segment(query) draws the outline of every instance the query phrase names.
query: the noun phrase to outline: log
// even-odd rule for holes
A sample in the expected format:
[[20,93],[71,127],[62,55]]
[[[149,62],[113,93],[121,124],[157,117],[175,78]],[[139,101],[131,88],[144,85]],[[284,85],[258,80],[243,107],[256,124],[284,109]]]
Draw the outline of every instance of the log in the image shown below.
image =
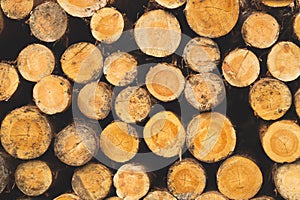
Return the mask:
[[46,192],[50,187],[51,186],[53,177],[52,176],[52,172],[48,165],[44,162],[39,160],[35,160],[33,161],[28,161],[19,165],[16,170],[15,173],[15,181],[17,186],[21,192],[28,196],[38,196]]
[[300,156],[300,126],[295,123],[295,122],[287,120],[281,120],[272,124],[267,128],[266,132],[261,133],[261,140],[263,148],[265,152],[268,156],[270,158],[277,163],[292,162],[296,161]]
[[148,115],[150,111],[152,105],[150,96],[148,92],[144,89],[137,86],[132,86],[134,87],[128,87],[121,91],[117,96],[115,100],[114,108],[117,115],[122,121],[129,123],[134,123],[143,121]]
[[2,0],[1,3],[1,7],[4,13],[8,18],[13,19],[19,20],[25,18],[30,13],[32,9],[34,4],[34,0]]
[[146,197],[145,196],[143,200],[176,200],[176,198],[169,193],[170,192],[158,190],[154,190],[154,191],[149,192]]
[[54,198],[53,200],[80,200],[80,197],[74,194],[70,193],[66,193],[59,195],[59,196]]
[[100,50],[94,45],[90,43],[86,42],[79,42],[69,46],[63,54],[60,60],[62,69],[65,74],[73,81],[79,83],[86,83],[91,80],[97,79],[101,72],[103,65],[103,58]]
[[31,44],[24,48],[19,54],[17,60],[17,66],[20,73],[24,79],[33,82],[37,82],[43,78],[44,77],[50,75],[53,71],[55,67],[55,58],[53,53],[50,49],[43,45],[39,44]]
[[33,35],[38,39],[45,42],[54,42],[60,39],[65,33],[67,29],[68,23],[68,19],[66,14],[62,8],[56,3],[51,1],[50,1],[42,3],[34,8],[30,15],[29,22],[30,29]]
[[54,152],[58,159],[62,162],[68,165],[73,166],[81,166],[85,164],[89,161],[95,156],[99,149],[99,140],[97,135],[93,129],[89,127],[87,123],[76,122],[69,125],[62,130],[55,136],[54,147]]
[[299,41],[300,39],[300,13],[299,13],[295,15],[293,25],[293,29],[296,36]]
[[117,196],[125,200],[141,199],[142,197],[146,195],[150,187],[150,181],[149,177],[146,172],[146,170],[143,166],[138,164],[128,163],[129,164],[122,165],[114,176],[113,179],[113,183],[116,189],[116,192]]
[[138,151],[139,145],[139,141],[138,134],[135,128],[124,122],[119,121],[115,121],[106,126],[105,128],[102,132],[100,136],[100,145],[101,149],[106,156],[112,160],[118,162],[124,162],[128,161],[134,157]]
[[224,77],[229,84],[236,87],[246,87],[253,83],[258,77],[260,72],[260,64],[258,59],[255,54],[251,51],[246,49],[242,49],[238,48],[230,52],[224,59],[222,65],[222,72]]
[[226,95],[225,92],[225,87],[222,80],[218,75],[211,73],[198,73],[200,74],[196,74],[190,75],[186,83],[184,93],[187,100],[193,107],[201,111],[207,111],[215,107],[221,103],[224,99]]
[[147,72],[145,83],[148,90],[154,97],[161,101],[166,102],[172,101],[179,98],[179,97],[184,89],[185,81],[185,79],[180,69],[178,68],[174,65],[166,63],[160,63],[149,69],[148,74]]
[[184,144],[185,140],[185,130],[181,122],[177,116],[173,112],[169,111],[162,111],[152,116],[146,124],[143,131],[143,136],[146,143],[149,148],[154,154],[167,158],[173,157],[180,154]]
[[7,115],[2,122],[1,129],[1,143],[4,149],[13,157],[26,160],[31,159],[37,158],[44,154],[48,148],[51,142],[52,136],[52,132],[51,127],[46,117],[42,115],[37,107],[33,106],[23,106],[12,111]]
[[0,78],[1,76],[0,83],[0,101],[8,101],[16,91],[20,82],[19,79],[19,77],[17,71],[13,66],[3,62],[0,62]]
[[106,7],[98,10],[94,13],[91,19],[90,23],[90,27],[93,37],[97,40],[104,43],[109,44],[116,42],[121,36],[124,28],[124,20],[122,14],[116,9],[112,7]]
[[11,165],[10,161],[8,157],[4,152],[0,152],[0,194],[6,190],[9,186],[10,188],[10,182],[12,182],[12,177],[11,177],[13,169]]
[[116,86],[125,86],[131,83],[136,79],[138,71],[138,64],[137,60],[133,56],[128,53],[124,52],[114,52],[107,57],[104,62],[103,71],[104,74],[109,83]]
[[206,192],[202,194],[194,200],[228,200],[228,198],[227,198],[223,195],[217,191],[208,191],[210,192]]
[[208,38],[202,37],[195,37],[188,42],[185,47],[182,56],[186,64],[193,70],[197,72],[211,72],[216,69],[217,69],[217,65],[219,64],[220,58],[220,53],[219,48],[217,43],[212,40]]
[[276,200],[272,197],[268,196],[260,196],[262,197],[257,197],[250,200]]
[[229,158],[223,162],[218,170],[217,175],[217,182],[218,188],[221,193],[227,197],[231,199],[249,199],[255,196],[260,189],[262,185],[263,179],[262,173],[260,169],[255,162],[245,157],[241,156],[234,156]]
[[298,89],[295,94],[294,97],[294,103],[296,112],[299,118],[300,118],[300,89]]
[[249,97],[249,101],[251,106],[254,111],[255,115],[257,115],[261,118],[265,120],[275,120],[281,118],[289,109],[292,103],[292,97],[291,93],[289,89],[285,84],[278,80],[271,78],[263,78],[256,82],[250,91]]
[[300,177],[300,162],[295,162],[297,163],[289,164],[285,164],[275,169],[273,176],[274,181],[276,188],[279,193],[284,199],[293,200],[299,200],[300,198],[300,181],[299,183]]
[[196,161],[192,159],[184,159],[181,161],[179,161],[173,164],[169,169],[167,177],[167,185],[170,192],[178,199],[194,199],[202,193],[205,187],[206,183],[206,173],[204,169],[201,164]]
[[93,119],[100,120],[106,118],[111,110],[112,104],[112,91],[109,85],[103,82],[91,82],[83,87],[80,91],[78,95],[77,103],[80,110],[86,117]]
[[112,183],[112,175],[109,169],[103,165],[98,163],[90,163],[78,169],[76,169],[73,175],[71,185],[72,183],[72,188],[77,195],[83,200],[96,200],[105,198],[108,194],[110,190]]
[[122,200],[122,199],[116,196],[112,197],[110,197],[105,200]]
[[33,89],[33,97],[35,102],[37,106],[42,112],[46,114],[51,115],[63,112],[64,111],[70,106],[72,98],[71,97],[71,85],[68,80],[60,76],[54,75],[50,75],[45,77],[44,77],[36,83]]
[[134,34],[135,40],[138,46],[142,52],[148,55],[156,57],[165,57],[170,55],[174,53],[178,47],[180,43],[181,39],[181,32],[180,25],[176,17],[169,13],[160,9],[147,12],[140,17],[137,21],[134,28]]
[[294,0],[262,0],[262,3],[267,6],[272,7],[283,7],[287,6],[292,5],[294,4]]
[[251,14],[243,23],[241,32],[244,40],[247,45],[257,48],[264,49],[272,46],[277,40],[279,36],[280,27],[278,23],[274,17],[266,13],[260,12],[256,12],[252,14]]
[[170,9],[175,9],[180,7],[187,2],[185,1],[187,0],[155,0],[157,3],[163,7]]
[[282,41],[273,46],[269,54],[268,53],[267,63],[268,69],[272,76],[282,81],[286,82],[296,80],[300,75],[300,48],[295,44],[291,42],[287,41]]
[[216,112],[203,113],[194,117],[189,123],[187,130],[187,138],[186,140],[187,146],[192,155],[199,160],[204,162],[211,163],[219,161],[227,157],[234,151],[236,143],[236,134],[232,124],[228,118],[221,114]]
[[218,0],[201,0],[203,1],[195,0],[188,0],[186,6],[184,10],[187,22],[191,29],[199,35],[202,36],[212,38],[217,38],[225,35],[229,33],[233,28],[237,22],[239,15],[239,0],[224,0],[221,2]]

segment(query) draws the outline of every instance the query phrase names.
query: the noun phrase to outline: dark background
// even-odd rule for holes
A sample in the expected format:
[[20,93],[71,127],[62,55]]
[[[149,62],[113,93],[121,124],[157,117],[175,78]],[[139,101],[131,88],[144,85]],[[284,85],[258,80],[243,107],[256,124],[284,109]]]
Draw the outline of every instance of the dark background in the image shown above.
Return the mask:
[[[272,121],[267,122],[255,117],[248,101],[248,95],[250,87],[242,88],[236,88],[229,85],[224,81],[226,87],[227,97],[226,101],[214,110],[218,111],[227,106],[226,114],[234,125],[237,135],[237,143],[234,155],[245,155],[254,160],[262,170],[264,182],[257,196],[268,195],[278,199],[282,199],[276,192],[272,177],[272,170],[276,164],[267,157],[262,148],[259,137],[259,128],[263,125],[269,125]],[[52,50],[56,58],[56,66],[53,74],[65,76],[61,71],[59,59],[66,48],[73,43],[84,41],[98,44],[92,36],[89,29],[89,18],[82,19],[69,16],[69,24],[67,32],[59,41],[53,43],[44,43],[32,36],[27,22],[28,18],[18,21],[5,18],[5,27],[0,37],[0,60],[14,64],[20,51],[28,45],[34,43],[44,44]],[[292,26],[293,16],[299,11],[299,7],[269,8],[254,0],[249,0],[243,2],[238,23],[228,35],[213,40],[218,43],[221,53],[221,61],[228,52],[239,47],[245,47],[240,31],[243,21],[254,11],[263,11],[269,13],[276,18],[281,27],[279,41],[288,40],[300,45],[293,33]],[[71,192],[71,178],[75,167],[70,167],[61,163],[54,155],[53,142],[45,154],[39,158],[47,162],[51,167],[56,178],[51,188],[44,195],[31,199],[51,199],[65,192]],[[116,0],[110,4],[124,14],[126,31],[132,29],[136,20],[146,11],[161,7],[155,3],[144,0]],[[25,80],[20,76],[20,84],[16,92],[8,102],[0,102],[0,122],[13,109],[30,104],[34,105],[32,98],[32,89],[35,84]],[[131,85],[139,85],[143,87],[145,74],[153,63],[164,62],[172,62],[178,65],[186,76],[194,72],[185,67],[180,54],[159,59],[144,55],[138,49],[131,52],[138,60],[140,65],[138,79]],[[150,116],[163,109],[170,110],[181,116],[185,127],[197,111],[190,106],[186,106],[182,111],[178,105],[187,104],[182,95],[177,102],[163,103],[153,98],[153,103],[156,104],[151,111]],[[111,45],[99,45],[104,57],[131,44],[133,49],[137,49],[131,30],[127,34],[124,34],[119,41]],[[74,115],[82,117],[79,113],[74,113],[71,106],[66,112],[50,116],[49,119],[56,133],[72,122]],[[201,163],[207,172],[207,183],[204,191],[217,190],[216,179],[216,173],[222,161],[212,164]],[[170,165],[162,169],[149,173],[152,179],[151,188],[166,188],[166,175]],[[175,15],[180,23],[182,32],[192,38],[197,36],[188,26],[183,13],[184,7],[168,11]],[[247,47],[255,53],[260,60],[261,67],[260,78],[269,76],[266,65],[266,58],[270,48],[262,50]],[[24,196],[16,187],[10,187],[0,195],[0,200],[12,200]],[[299,120],[295,111],[294,104],[282,119]],[[286,83],[294,95],[300,85],[299,78],[294,81]],[[105,120],[98,121],[102,128],[112,121],[115,115],[111,113]],[[141,140],[139,152],[149,152],[146,144]],[[11,163],[14,168],[23,161],[12,159]],[[145,124],[146,120],[136,126],[141,136],[143,130],[139,127]],[[185,152],[182,158],[192,157],[189,152]],[[179,52],[183,49],[187,41],[182,41]],[[109,196],[116,195],[113,186]],[[160,162],[158,157],[147,162]],[[115,88],[115,95],[123,88]],[[120,164],[111,162],[111,166],[117,166]],[[83,85],[75,85],[74,88],[81,88]],[[100,151],[97,156],[103,157]],[[107,82],[103,76],[101,80]],[[183,113],[189,114],[182,117]],[[73,96],[76,98],[76,91]]]

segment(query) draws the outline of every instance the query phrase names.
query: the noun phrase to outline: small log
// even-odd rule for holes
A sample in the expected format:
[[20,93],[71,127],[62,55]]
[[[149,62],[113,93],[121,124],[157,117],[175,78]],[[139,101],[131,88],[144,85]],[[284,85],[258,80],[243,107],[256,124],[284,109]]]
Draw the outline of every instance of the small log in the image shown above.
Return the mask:
[[249,199],[255,196],[260,189],[263,181],[262,173],[260,169],[256,164],[256,163],[249,159],[245,157],[241,156],[233,156],[222,163],[222,164],[218,170],[217,175],[217,183],[219,191],[224,195],[231,199]]
[[49,188],[51,186],[53,177],[52,176],[52,172],[47,163],[37,160],[33,160],[35,161],[28,161],[19,165],[16,170],[15,173],[15,180],[16,184],[20,191],[26,195],[31,196],[38,196],[46,192]]
[[290,162],[294,162],[296,159],[300,158],[300,126],[295,123],[295,122],[287,120],[283,120],[275,122],[268,127],[267,131],[261,134],[261,140],[263,148],[265,152],[268,156],[270,158],[274,161],[278,163]]
[[288,87],[283,83],[278,80],[270,78],[263,78],[255,83],[253,87],[251,88],[249,96],[249,100],[250,104],[256,115],[265,120],[274,120],[278,119],[284,115],[289,109],[292,103],[292,95]]
[[133,56],[128,53],[124,52],[114,52],[106,58],[104,63],[103,72],[106,78],[112,85],[119,86],[125,86],[133,82],[137,75],[138,62],[137,61]]
[[54,115],[52,114],[60,113],[64,111],[70,106],[72,98],[71,97],[71,85],[68,80],[60,76],[54,75],[50,75],[43,78],[38,82],[35,85],[33,89],[33,97],[36,104],[39,109],[43,112],[49,115]]
[[6,63],[2,62],[0,62],[0,78],[1,76],[0,83],[0,101],[7,101],[10,99],[17,89],[19,84],[20,83],[18,74],[16,69],[12,66]]
[[300,89],[298,89],[294,96],[294,103],[296,112],[299,118],[300,118]]
[[112,91],[110,87],[106,83],[102,82],[91,82],[83,87],[80,91],[78,97],[78,101],[77,99],[78,106],[81,112],[87,117],[98,120],[106,118],[111,110],[112,104]]
[[194,200],[227,200],[229,199],[217,191],[208,191],[210,192],[206,192],[202,194]]
[[150,180],[146,172],[146,169],[141,165],[131,163],[123,165],[119,168],[117,172],[114,176],[113,179],[113,183],[116,189],[117,196],[125,200],[141,199],[142,197],[146,195],[150,187]]
[[62,8],[56,3],[51,1],[49,1],[41,4],[34,8],[30,15],[29,22],[30,29],[33,35],[38,39],[45,42],[52,42],[56,41],[62,37],[65,33],[68,25],[68,19],[66,14]]
[[148,193],[146,197],[145,196],[143,200],[175,200],[177,199],[168,192],[166,191],[154,190],[156,191],[152,191]]
[[272,76],[284,82],[296,80],[300,75],[300,48],[295,44],[291,42],[287,41],[283,41],[278,43],[274,46],[273,47],[268,55],[267,62],[268,69]]
[[180,154],[184,144],[185,140],[185,130],[181,122],[178,118],[173,112],[169,111],[161,111],[150,118],[146,124],[143,131],[143,136],[146,143],[150,150],[154,153],[160,156],[167,158],[173,157]]
[[100,147],[104,154],[112,160],[118,162],[124,162],[128,161],[134,157],[138,151],[139,145],[139,141],[138,134],[134,127],[130,126],[130,125],[120,121],[115,121],[108,125],[102,132],[100,136]]
[[8,18],[13,19],[19,20],[25,18],[30,13],[32,9],[34,4],[34,0],[2,0],[1,3],[1,7],[4,13]]
[[106,200],[121,200],[123,199],[116,196],[112,197],[106,198]]
[[186,64],[193,70],[197,72],[211,72],[216,69],[217,69],[217,65],[219,64],[220,58],[220,53],[219,48],[217,43],[216,43],[212,40],[208,38],[200,37],[195,37],[188,42],[185,47],[182,56]]
[[59,196],[54,198],[53,200],[80,200],[80,197],[74,194],[69,193],[65,193],[61,195],[59,195]]
[[71,184],[74,191],[82,200],[96,200],[105,198],[108,194],[110,190],[112,183],[112,175],[109,169],[103,165],[98,163],[90,163],[81,168],[75,170],[74,174],[73,175]]
[[151,99],[149,94],[145,89],[135,86],[133,87],[128,87],[120,92],[116,98],[115,100],[115,104],[114,108],[117,115],[122,121],[129,123],[134,123],[139,122],[145,119],[148,115],[150,111],[151,107]]
[[277,40],[279,36],[280,27],[278,23],[274,17],[266,13],[260,12],[256,12],[252,14],[244,21],[241,32],[244,40],[247,45],[262,49],[267,48],[273,45]]
[[222,65],[222,69],[223,75],[227,82],[231,85],[237,87],[246,87],[253,83],[258,77],[260,72],[260,64],[258,59],[255,54],[251,51],[246,49],[236,49],[232,51],[225,57]]
[[215,107],[221,103],[224,99],[226,95],[225,92],[225,87],[222,80],[218,75],[211,73],[199,73],[201,74],[190,75],[186,83],[184,93],[185,93],[185,97],[190,104],[195,108],[200,110],[201,111],[207,111]]
[[295,15],[293,24],[293,28],[294,32],[298,39],[299,41],[300,39],[300,13],[296,14],[298,15]]
[[89,80],[93,80],[99,77],[101,71],[103,66],[103,58],[100,50],[94,45],[90,43],[86,42],[80,42],[72,45],[68,47],[66,51],[63,54],[61,58],[61,66],[64,73],[72,80],[78,83],[85,83],[89,81]]
[[135,40],[141,51],[148,55],[156,57],[165,57],[170,55],[174,53],[178,47],[180,43],[181,39],[181,32],[180,25],[178,21],[175,16],[161,9],[158,9],[147,12],[140,17],[137,21],[134,28],[134,34]]
[[185,1],[187,0],[155,0],[158,4],[166,8],[171,9],[175,9],[180,7],[187,2]]
[[260,196],[262,197],[257,197],[250,200],[276,200],[272,197],[268,196]]
[[9,188],[10,186],[10,182],[14,182],[10,179],[12,179],[11,175],[13,170],[11,166],[10,161],[7,154],[3,152],[0,152],[0,194],[5,191],[5,189]]
[[176,198],[181,199],[194,199],[202,193],[205,187],[206,183],[206,174],[204,169],[201,164],[196,161],[197,160],[189,159],[184,159],[184,160],[174,163],[169,169],[167,177],[167,185],[169,190]]
[[267,6],[272,7],[283,7],[287,6],[292,5],[294,4],[294,0],[262,0],[262,3]]
[[300,198],[300,182],[299,184],[300,176],[300,164],[298,161],[297,163],[289,164],[285,164],[275,169],[273,176],[274,181],[276,188],[279,193],[284,199],[293,200],[299,200]]
[[7,115],[2,122],[1,129],[1,141],[2,145],[7,152],[15,158],[24,159],[24,160],[37,158],[44,154],[48,148],[51,142],[52,136],[52,132],[51,127],[46,117],[42,115],[37,107],[33,106],[24,106],[14,110]]

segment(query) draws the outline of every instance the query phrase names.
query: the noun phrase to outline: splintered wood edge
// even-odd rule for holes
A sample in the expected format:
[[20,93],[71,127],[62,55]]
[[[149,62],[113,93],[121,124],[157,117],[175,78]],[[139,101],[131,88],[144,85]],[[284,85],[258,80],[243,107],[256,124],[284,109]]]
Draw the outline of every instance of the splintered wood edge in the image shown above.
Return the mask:
[[148,193],[146,197],[143,198],[143,200],[175,200],[177,199],[168,192],[166,191],[154,190],[156,191],[152,191]]
[[70,193],[66,193],[59,195],[59,196],[54,198],[53,200],[80,200],[80,197],[74,194]]
[[172,101],[178,98],[184,89],[185,83],[185,79],[180,69],[175,66],[171,64],[165,63],[160,63],[150,68],[146,76],[146,78],[145,83],[148,90],[154,97],[161,101],[166,102]]
[[111,110],[112,106],[112,97],[113,93],[109,85],[103,82],[91,82],[83,87],[80,91],[78,97],[77,101],[79,109],[85,116],[89,118],[98,120],[106,118]]
[[100,136],[100,146],[104,154],[109,158],[114,161],[119,162],[124,162],[128,161],[133,158],[136,154],[138,150],[139,146],[139,143],[138,134],[135,128],[124,122],[119,121],[115,121],[105,127]]
[[262,0],[262,3],[267,6],[272,7],[283,7],[291,5],[293,5],[294,1],[295,0]]
[[262,173],[260,169],[255,162],[245,157],[241,156],[234,156],[229,158],[223,162],[218,170],[217,175],[217,183],[219,191],[224,195],[231,199],[249,199],[255,196],[260,189],[262,185],[263,179]]
[[210,192],[206,192],[202,194],[194,200],[230,200],[222,194],[217,191],[208,191]]
[[250,200],[276,200],[272,197],[268,196],[261,196],[259,197],[253,198]]
[[112,185],[112,174],[108,168],[101,164],[97,163],[90,163],[88,164],[75,170],[74,174],[73,174],[71,183],[73,191],[81,198],[85,200],[89,199],[94,200],[101,199],[105,198],[108,194]]
[[30,161],[20,164],[17,168],[15,172],[15,181],[17,186],[20,190],[22,192],[26,195],[31,196],[38,196],[42,194],[47,191],[50,187],[51,186],[53,177],[52,176],[52,172],[47,163],[46,163],[42,161],[37,160],[33,161]]
[[167,185],[169,190],[173,195],[179,199],[194,199],[201,194],[204,190],[206,183],[206,173],[204,169],[200,163],[193,159],[184,159],[181,161],[179,161],[173,164],[169,169],[167,177]]
[[274,77],[284,82],[296,80],[300,75],[300,48],[295,44],[291,42],[287,41],[283,41],[278,43],[274,46],[273,47],[268,55],[267,60],[267,66],[269,71],[272,75]]
[[8,101],[16,91],[20,82],[19,77],[19,76],[16,69],[12,66],[3,62],[0,62],[0,78],[1,76],[0,83],[0,101]]
[[173,9],[178,8],[185,4],[187,0],[155,0],[158,4],[164,7],[169,9]]
[[114,176],[113,179],[113,183],[116,189],[116,192],[117,196],[123,199],[140,199],[147,194],[147,193],[150,188],[150,181],[149,177],[146,172],[146,169],[142,165],[131,163],[123,165],[119,168],[117,172]]
[[185,142],[186,132],[185,134],[185,129],[182,124],[179,118],[175,114],[170,111],[162,111],[152,116],[146,124],[143,131],[143,137],[147,145],[152,152],[157,155],[167,158],[173,157],[180,154],[181,151]]
[[[297,14],[296,14],[294,19],[293,28],[294,32],[297,37],[298,40],[300,40],[300,13],[299,13]],[[1,24],[1,21],[0,23]],[[1,31],[1,28],[0,29]],[[1,25],[0,26],[1,27]]]
[[298,116],[299,119],[300,117],[300,87],[295,94],[294,97],[294,103],[296,112]]
[[258,77],[260,72],[260,64],[258,59],[255,54],[251,51],[246,49],[235,49],[228,54],[223,61],[222,66],[222,72],[224,77],[229,84],[233,86],[240,87],[246,87],[253,83]]
[[21,1],[11,0],[2,0],[1,3],[1,7],[4,13],[8,18],[15,19],[19,20],[24,18],[29,14],[33,7],[34,3],[34,1],[32,0],[25,0]]

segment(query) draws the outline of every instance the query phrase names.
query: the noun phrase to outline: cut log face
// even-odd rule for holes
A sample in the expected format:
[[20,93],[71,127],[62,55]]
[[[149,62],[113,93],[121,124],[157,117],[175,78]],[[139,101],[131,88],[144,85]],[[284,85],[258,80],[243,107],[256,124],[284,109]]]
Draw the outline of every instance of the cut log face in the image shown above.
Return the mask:
[[166,102],[172,101],[178,98],[181,94],[184,89],[185,83],[185,79],[180,69],[171,64],[164,63],[160,63],[149,69],[148,73],[147,73],[145,82],[148,90],[154,97],[161,101]]
[[103,72],[106,78],[112,85],[119,86],[125,86],[133,82],[134,80],[137,76],[138,63],[136,59],[131,55],[125,52],[114,52],[106,58],[104,63]]
[[300,39],[300,13],[296,14],[298,15],[295,15],[293,26],[294,32],[298,39],[299,41]]
[[169,111],[163,111],[153,115],[150,119],[146,124],[144,128],[143,135],[145,141],[150,150],[154,153],[158,155],[166,158],[173,157],[180,154],[184,144],[186,135],[185,130],[181,122],[175,114]]
[[51,50],[45,46],[40,44],[31,44],[23,49],[19,54],[17,59],[17,63],[18,69],[23,78],[29,81],[36,82],[37,82],[44,77],[49,75],[53,72],[55,65],[55,58]]
[[208,38],[200,37],[195,37],[187,43],[184,49],[183,56],[183,58],[186,64],[193,70],[197,72],[211,72],[216,69],[218,64],[220,60],[220,53],[218,45],[212,40]]
[[64,73],[72,80],[78,83],[85,83],[91,80],[98,78],[101,72],[103,65],[103,58],[100,50],[94,45],[90,43],[86,42],[80,42],[72,45],[68,47],[66,51],[63,54],[61,58],[61,66]]
[[142,88],[135,86],[133,87],[128,87],[120,92],[116,98],[114,108],[117,115],[121,120],[128,123],[132,123],[139,122],[145,119],[148,115],[150,111],[151,107],[151,100],[150,96],[146,90]]
[[240,87],[246,87],[253,83],[258,77],[260,72],[260,64],[258,59],[254,53],[249,50],[245,49],[236,49],[232,51],[231,51],[225,58],[222,65],[222,71],[223,75],[228,83],[233,86]]
[[267,62],[268,69],[272,76],[284,82],[296,80],[300,75],[300,48],[295,44],[291,42],[287,41],[283,41],[278,43],[273,47],[268,55]]
[[20,81],[19,82],[19,77],[16,69],[12,66],[3,62],[0,62],[0,78],[1,76],[0,83],[0,101],[7,101],[10,99],[17,89]]
[[156,57],[165,57],[170,55],[174,53],[178,47],[180,43],[181,39],[181,32],[180,25],[176,17],[169,13],[160,9],[147,12],[140,17],[136,23],[134,29],[134,36],[137,43],[141,51],[148,55]]
[[184,160],[174,163],[170,168],[168,172],[167,181],[167,185],[169,190],[176,198],[181,199],[194,199],[202,193],[205,187],[206,183],[206,174],[201,164],[200,164],[196,161],[192,159],[184,159]]
[[80,166],[85,164],[92,159],[94,155],[98,152],[99,148],[99,140],[95,131],[86,124],[77,122],[70,125],[66,127],[56,135],[54,145],[54,151],[59,160],[68,165],[73,166]]
[[124,162],[128,161],[134,157],[138,151],[139,145],[138,133],[137,132],[135,128],[124,122],[119,121],[115,121],[108,125],[102,132],[100,136],[100,146],[104,154],[112,160],[118,162]]
[[293,200],[299,200],[300,198],[300,164],[298,161],[297,163],[291,164],[285,164],[281,166],[276,169],[273,176],[276,188],[279,193],[284,199]]
[[205,113],[195,116],[190,122],[187,128],[187,146],[189,150],[193,155],[198,160],[210,163],[219,161],[219,160],[223,159],[229,155],[234,151],[236,143],[236,134],[234,129],[230,121],[225,116],[221,114],[216,112],[210,113]]
[[197,200],[228,200],[228,198],[227,198],[220,193],[216,191],[210,191],[205,193],[204,193],[200,195],[200,196],[195,199]]
[[260,196],[262,197],[257,197],[250,200],[276,200],[272,197],[266,196]]
[[68,25],[68,19],[66,14],[62,8],[56,3],[54,2],[49,1],[44,3],[43,3],[34,8],[30,15],[29,22],[30,29],[33,35],[40,40],[46,42],[52,42],[56,41],[62,37],[65,33]]
[[223,36],[229,33],[233,28],[237,22],[239,14],[239,0],[224,0],[221,2],[218,0],[201,0],[203,1],[195,0],[188,0],[185,9],[185,13],[187,21],[191,29],[197,33],[198,35],[211,38],[215,38]]
[[85,116],[90,118],[93,119],[100,120],[106,118],[111,110],[112,104],[112,91],[111,89],[106,83],[102,82],[91,82],[83,87],[80,91],[78,96],[78,100],[77,102],[80,110]]
[[54,75],[50,75],[43,78],[38,82],[35,85],[33,89],[33,97],[36,104],[39,109],[43,112],[47,114],[51,115],[65,111],[70,105],[71,103],[71,85],[68,80],[62,77]]
[[272,7],[283,7],[291,5],[294,3],[294,0],[262,0],[262,3],[267,6]]
[[262,134],[261,140],[264,150],[269,157],[274,161],[280,163],[289,162],[293,162],[300,157],[300,127],[295,122],[286,120],[282,120],[276,122],[269,126],[266,132]]
[[90,17],[98,10],[106,5],[108,1],[106,0],[57,0],[57,1],[62,8],[69,14],[75,17]]
[[249,98],[250,104],[256,115],[260,117],[265,120],[275,120],[281,118],[289,109],[292,103],[292,95],[288,87],[283,83],[275,79],[269,78],[263,78],[255,83],[253,87],[252,87],[250,91]]
[[33,106],[24,106],[14,110],[6,116],[2,122],[1,129],[1,141],[2,145],[7,152],[14,157],[17,158],[26,160],[27,159],[33,159],[38,157],[45,153],[51,143],[52,135],[51,127],[46,117],[42,115],[37,107]]
[[274,17],[268,14],[260,12],[257,12],[252,14],[247,18],[243,24],[242,29],[242,35],[244,40],[247,45],[262,49],[267,48],[273,45],[277,40],[279,36],[280,27],[278,23]]
[[52,183],[52,174],[51,170],[48,165],[44,162],[42,161],[37,160],[33,161],[30,161],[20,164],[17,168],[15,172],[15,181],[17,186],[20,190],[22,192],[26,195],[31,196],[38,196],[44,193],[48,190]]
[[149,192],[145,198],[142,199],[144,200],[176,200],[176,198],[169,193],[170,192],[157,190],[155,191]]
[[155,0],[158,4],[166,8],[171,9],[179,8],[181,6],[186,3],[186,0]]
[[10,178],[11,174],[11,169],[7,162],[8,162],[3,153],[1,151],[0,153],[0,194],[6,189],[9,183],[11,176]]
[[294,103],[296,111],[297,114],[300,119],[300,89],[298,89],[294,96]]
[[1,7],[4,13],[8,18],[15,19],[19,20],[24,18],[29,14],[33,7],[34,1],[32,0],[2,0],[1,3]]
[[66,194],[63,194],[53,199],[54,200],[80,200],[80,197],[74,194],[68,193],[64,193]]
[[117,172],[114,176],[113,179],[113,183],[116,189],[117,196],[125,200],[141,199],[142,197],[146,195],[150,187],[150,180],[146,172],[146,170],[142,165],[130,163],[124,165],[119,168]]
[[249,199],[253,197],[260,190],[263,180],[262,174],[259,168],[256,163],[249,159],[242,156],[233,156],[222,163],[222,164],[218,170],[217,175],[217,182],[219,191],[224,195],[231,199]]
[[211,73],[201,73],[199,74],[191,75],[186,82],[184,93],[185,93],[185,97],[190,104],[195,108],[200,110],[201,111],[207,111],[215,107],[221,103],[224,99],[226,95],[225,87],[222,80],[218,75]]
[[77,195],[83,200],[97,200],[105,198],[108,194],[110,190],[112,183],[112,175],[109,169],[106,167],[100,164],[96,163],[91,163],[89,164],[88,164],[83,167],[76,170],[75,171],[73,175],[71,185],[72,183],[72,188]]

